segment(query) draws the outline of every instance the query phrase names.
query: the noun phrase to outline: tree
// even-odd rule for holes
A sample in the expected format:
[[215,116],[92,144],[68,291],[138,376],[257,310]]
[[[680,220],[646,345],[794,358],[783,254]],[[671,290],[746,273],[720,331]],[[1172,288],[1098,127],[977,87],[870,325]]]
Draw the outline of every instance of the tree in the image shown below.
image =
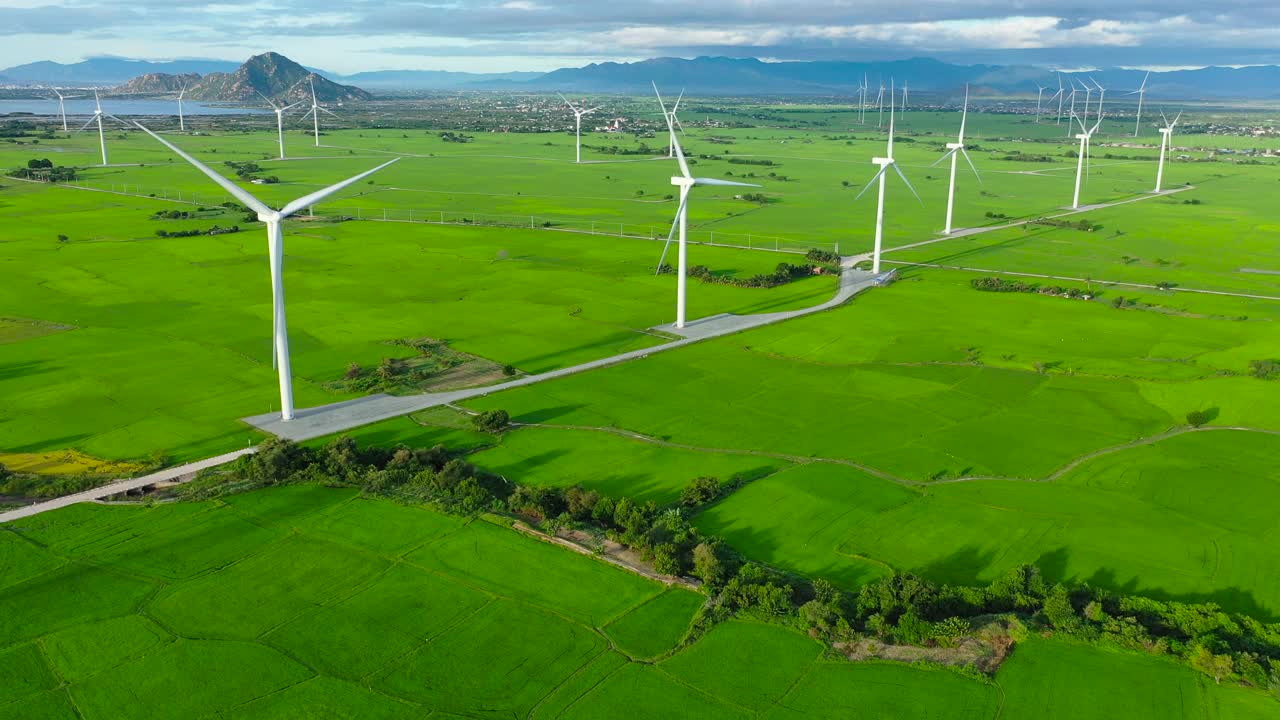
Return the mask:
[[64,234],[58,234],[57,239],[59,243],[65,243],[69,241],[69,237]]
[[1199,427],[1207,423],[1212,419],[1210,415],[1207,411],[1199,410],[1194,410],[1186,413],[1186,420],[1187,424],[1193,427]]
[[472,417],[473,422],[476,427],[482,431],[492,433],[500,433],[510,425],[510,417],[506,410],[499,409],[482,412]]
[[344,374],[344,379],[351,380],[358,378],[361,375],[362,369],[358,363],[350,362]]
[[720,491],[720,483],[717,478],[704,476],[695,478],[680,492],[680,503],[685,506],[691,507],[703,504],[715,499]]
[[667,575],[679,576],[683,570],[679,555],[678,548],[673,544],[667,543],[659,545],[654,548],[654,568],[656,572]]
[[0,463],[0,482],[7,481],[14,473],[2,463]]
[[1044,601],[1043,612],[1046,618],[1056,629],[1068,632],[1077,629],[1080,623],[1070,599],[1067,589],[1061,584],[1056,584],[1050,591]]
[[719,554],[717,545],[707,542],[703,542],[694,547],[693,554],[693,574],[699,578],[706,584],[713,587],[718,586],[724,579],[725,570]]

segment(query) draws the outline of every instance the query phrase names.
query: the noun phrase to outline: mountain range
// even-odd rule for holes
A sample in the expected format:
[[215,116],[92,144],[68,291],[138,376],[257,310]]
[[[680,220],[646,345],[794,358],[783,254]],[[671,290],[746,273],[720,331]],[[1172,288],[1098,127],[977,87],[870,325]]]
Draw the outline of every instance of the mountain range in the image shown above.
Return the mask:
[[[344,76],[308,69],[274,53],[266,53],[241,66],[222,61],[200,60],[159,63],[111,58],[99,58],[68,65],[42,61],[0,70],[10,84],[51,84],[55,85],[122,84],[130,91],[173,91],[175,77],[202,76],[190,97],[211,100],[254,100],[257,92],[292,99],[304,94],[297,84],[312,75],[322,100],[336,101],[368,97],[361,87],[386,92],[417,90],[454,90],[549,91],[635,94],[651,92],[651,81],[677,92],[682,86],[699,95],[849,95],[855,93],[865,74],[873,97],[882,81],[908,85],[913,92],[955,92],[968,83],[978,92],[1034,94],[1037,83],[1048,87],[1046,97],[1057,91],[1059,77],[1050,69],[1025,65],[961,65],[925,58],[880,62],[767,62],[751,58],[701,57],[692,59],[658,58],[630,63],[605,62],[547,72],[480,73],[404,70],[371,71]],[[1280,66],[1216,67],[1150,73],[1148,98],[1280,99]],[[1114,93],[1131,91],[1143,83],[1144,70],[1109,68],[1062,75],[1080,82],[1092,79]]]

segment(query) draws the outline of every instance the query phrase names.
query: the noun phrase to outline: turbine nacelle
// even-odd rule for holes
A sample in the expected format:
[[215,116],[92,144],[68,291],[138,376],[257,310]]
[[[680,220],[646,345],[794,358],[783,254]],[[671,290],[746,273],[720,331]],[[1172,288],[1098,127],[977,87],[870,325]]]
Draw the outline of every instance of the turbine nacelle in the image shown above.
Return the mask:
[[946,143],[944,147],[949,150],[961,150],[965,148],[965,145],[962,143],[954,142]]

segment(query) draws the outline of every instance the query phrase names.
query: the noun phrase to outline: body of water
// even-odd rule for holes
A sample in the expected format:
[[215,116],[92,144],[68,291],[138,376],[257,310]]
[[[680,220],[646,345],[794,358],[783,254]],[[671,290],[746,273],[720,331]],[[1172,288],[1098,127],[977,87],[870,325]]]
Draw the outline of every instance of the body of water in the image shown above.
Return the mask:
[[[103,111],[118,116],[140,116],[177,115],[177,100],[104,98],[102,102]],[[59,116],[58,100],[49,100],[28,99],[24,100],[0,99],[0,116],[11,113],[28,113],[47,116]],[[183,101],[184,116],[244,114],[270,114],[269,110],[258,108],[230,107],[219,107],[192,101]],[[91,95],[65,101],[67,118],[78,117],[87,120],[94,112],[94,101]]]

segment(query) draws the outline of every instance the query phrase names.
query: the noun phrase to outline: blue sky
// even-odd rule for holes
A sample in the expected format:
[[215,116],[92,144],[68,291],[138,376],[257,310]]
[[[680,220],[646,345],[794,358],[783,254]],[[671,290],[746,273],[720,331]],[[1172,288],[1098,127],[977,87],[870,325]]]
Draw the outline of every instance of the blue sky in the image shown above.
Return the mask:
[[210,0],[0,0],[0,67],[44,59],[71,62],[102,54],[145,59],[214,58],[239,61],[264,50],[277,50],[302,63],[341,73],[381,69],[436,69],[490,72],[551,69],[610,60],[625,61],[660,56],[720,55],[783,60],[835,59],[885,60],[927,55],[957,62],[1030,63],[1061,67],[1127,66],[1164,68],[1280,62],[1280,2],[1231,0],[1217,3],[1142,0],[1109,4],[1031,0],[894,0],[785,1],[781,0],[485,0]]

